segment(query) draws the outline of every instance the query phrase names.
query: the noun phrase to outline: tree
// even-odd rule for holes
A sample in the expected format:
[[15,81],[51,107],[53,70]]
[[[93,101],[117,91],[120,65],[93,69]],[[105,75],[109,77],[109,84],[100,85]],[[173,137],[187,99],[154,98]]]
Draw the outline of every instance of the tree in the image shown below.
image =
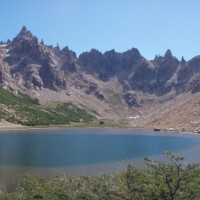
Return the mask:
[[193,199],[199,196],[200,194],[200,173],[199,164],[194,164],[186,166],[183,165],[183,157],[176,157],[169,152],[166,152],[166,156],[168,157],[169,161],[170,162],[154,161],[146,158],[145,160],[147,164],[149,176],[152,177],[148,180],[151,180],[150,184],[152,188],[151,187],[152,198],[157,199],[171,200],[180,199]]
[[147,199],[148,197],[148,177],[144,170],[140,169],[136,169],[136,168],[130,165],[128,165],[127,169],[123,172],[119,173],[114,176],[113,176],[112,180],[109,185],[109,190],[113,197],[113,198],[110,199],[113,199],[117,197],[117,199],[130,200]]

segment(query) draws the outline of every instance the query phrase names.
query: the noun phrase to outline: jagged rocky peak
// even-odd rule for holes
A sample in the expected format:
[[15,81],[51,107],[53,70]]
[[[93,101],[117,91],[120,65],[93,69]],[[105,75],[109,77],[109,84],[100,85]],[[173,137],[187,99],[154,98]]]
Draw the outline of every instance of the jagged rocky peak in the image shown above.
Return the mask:
[[197,56],[196,56],[191,59],[187,62],[188,65],[191,69],[192,70],[196,69],[199,73],[200,69],[200,55],[199,55]]
[[153,62],[155,63],[161,60],[162,60],[163,57],[158,54],[157,54],[152,61]]
[[142,61],[144,59],[136,47],[121,53],[119,53],[114,50],[106,51],[105,53],[101,53],[101,52],[95,49],[91,49],[91,51],[82,53],[79,57],[79,62],[80,64],[86,72],[91,74],[94,75],[100,79],[104,81],[107,81],[119,73],[123,71],[127,71],[131,69],[134,70],[134,69],[138,63]]
[[66,83],[66,79],[63,68],[64,69],[69,66],[71,67],[76,67],[75,59],[71,59],[71,54],[72,54],[69,50],[67,51],[71,53],[69,57],[65,54],[62,54],[60,49],[57,50],[57,46],[55,48],[39,43],[37,37],[35,37],[24,25],[21,30],[17,36],[12,41],[9,46],[9,56],[4,60],[7,64],[11,66],[10,70],[13,78],[13,81],[20,82],[22,87],[29,89],[36,89],[47,88],[52,90],[56,90],[65,89],[67,84]]
[[25,27],[27,26],[23,26],[21,30],[18,35],[14,38],[14,41],[19,40],[37,40],[37,37],[33,36],[33,34]]
[[63,53],[65,55],[70,56],[68,57],[73,58],[77,59],[76,53],[74,51],[70,50],[68,46],[64,47],[62,50],[61,48],[61,53]]
[[138,49],[137,48],[133,48],[129,51],[132,53],[138,56],[142,56],[141,55]]
[[110,60],[108,61],[112,63],[113,61],[116,65],[117,60],[118,61],[118,63],[121,58],[121,53],[116,52],[113,48],[112,50],[107,51],[103,54],[107,60]]
[[102,69],[103,66],[105,66],[105,59],[102,53],[99,51],[95,49],[92,49],[88,52],[82,52],[84,53],[80,54],[79,59],[80,64],[83,66],[86,71],[90,72],[94,73],[92,72],[97,72],[98,74],[98,71]]
[[186,61],[182,55],[181,61],[181,65],[186,63]]
[[173,57],[172,53],[170,49],[168,49],[165,54],[164,57],[167,58],[173,58]]
[[79,57],[80,62],[81,62],[85,63],[86,59],[85,61],[86,58],[88,62],[90,59],[90,61],[100,56],[101,58],[103,54],[99,51],[95,49],[91,49],[89,52],[87,51],[80,54]]
[[175,57],[174,57],[170,49],[169,49],[165,52],[164,56],[156,55],[154,59],[153,61],[152,59],[153,64],[157,65],[155,66],[159,65],[164,62],[164,66],[165,66],[171,63],[172,62],[176,63],[177,65],[180,61]]
[[29,32],[28,31],[27,29],[26,26],[23,26],[20,32],[21,34]]
[[114,76],[123,69],[122,64],[122,53],[119,53],[114,50],[106,51],[105,53],[101,53],[101,52],[95,49],[91,49],[91,51],[89,52],[82,53],[79,57],[79,61],[81,66],[89,73],[95,76],[104,81],[107,81]]
[[138,49],[136,48],[131,48],[131,49],[126,51],[122,53],[122,56],[125,56],[127,58],[129,56],[130,56],[135,59],[140,58],[142,57]]
[[24,25],[19,33],[13,40],[10,44],[10,47],[13,49],[16,54],[22,54],[20,53],[26,54],[33,51],[32,49],[33,47],[34,51],[38,51],[38,45],[39,45],[37,37],[32,34]]
[[121,57],[121,68],[126,71],[131,69],[135,68],[136,64],[143,59],[143,58],[140,53],[138,49],[137,48],[133,48],[124,52],[122,52]]

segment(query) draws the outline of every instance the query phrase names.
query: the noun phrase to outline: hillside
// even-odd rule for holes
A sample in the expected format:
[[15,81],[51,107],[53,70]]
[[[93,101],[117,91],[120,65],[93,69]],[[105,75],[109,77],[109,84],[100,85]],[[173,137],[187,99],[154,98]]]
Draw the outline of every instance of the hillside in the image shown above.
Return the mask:
[[69,103],[60,103],[55,105],[51,105],[46,106],[44,105],[40,105],[36,99],[32,99],[26,95],[19,93],[15,95],[1,88],[0,89],[0,119],[3,119],[11,123],[24,125],[27,126],[51,125],[66,124],[70,125],[70,123],[78,123],[83,122],[87,123],[91,122],[94,118],[93,116],[89,114],[83,109],[81,109]]
[[[199,114],[200,68],[200,56],[196,56],[188,61],[183,58],[179,60],[174,56],[170,50],[167,50],[164,56],[157,55],[153,60],[146,60],[135,47],[131,49],[121,53],[111,50],[104,53],[94,49],[88,52],[83,52],[79,57],[71,50],[67,47],[62,49],[57,45],[56,47],[45,45],[43,40],[40,41],[24,26],[17,36],[12,40],[0,43],[0,83],[1,87],[0,92],[1,118],[7,121],[24,125],[37,125],[64,124],[81,121],[90,122],[91,118],[91,114],[99,120],[104,120],[105,126],[115,126],[132,127],[153,129],[155,128],[179,131],[200,131]],[[68,113],[72,111],[72,115]]]

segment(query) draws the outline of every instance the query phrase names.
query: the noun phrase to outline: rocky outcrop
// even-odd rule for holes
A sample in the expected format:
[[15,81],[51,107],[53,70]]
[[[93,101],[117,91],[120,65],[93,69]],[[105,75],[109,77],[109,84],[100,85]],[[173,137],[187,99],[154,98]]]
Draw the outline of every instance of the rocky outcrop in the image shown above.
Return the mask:
[[31,32],[26,29],[26,27],[23,27],[19,34],[8,44],[9,51],[9,55],[4,61],[8,63],[10,67],[10,71],[14,79],[19,83],[23,83],[26,88],[30,89],[35,89],[48,88],[54,90],[59,90],[66,89],[67,85],[67,75],[76,72],[78,66],[78,62],[75,53],[71,51],[66,47],[61,50],[57,47],[45,46],[43,42],[39,43],[37,37],[33,36]]
[[[174,82],[173,83],[169,82],[174,75],[177,70],[180,63],[176,58],[172,56],[171,50],[167,50],[167,51],[163,57],[161,56],[156,56],[154,60],[152,61],[148,61],[144,59],[145,58],[138,60],[141,62],[138,62],[136,66],[135,64],[134,74],[133,72],[131,76],[129,76],[128,85],[131,86],[131,90],[141,91],[145,93],[156,94],[157,96],[161,96],[164,95],[172,90]],[[127,88],[127,85],[124,86]]]
[[105,96],[99,91],[95,91],[95,95],[98,99],[103,101],[104,99],[105,101]]
[[99,79],[103,81],[107,81],[125,71],[127,71],[131,69],[134,70],[134,68],[137,64],[139,60],[143,59],[139,52],[136,48],[132,48],[132,49],[122,53],[115,52],[115,50],[107,51],[103,54],[97,50],[93,49],[89,52],[85,52],[80,55],[78,59],[80,64],[85,72],[94,75]]
[[124,70],[127,71],[131,69],[133,69],[134,71],[134,67],[138,65],[136,65],[137,63],[137,62],[141,61],[143,58],[138,50],[139,49],[133,48],[130,50],[126,51],[121,54],[121,67],[124,72]]
[[98,99],[103,101],[104,99],[105,101],[105,97],[104,94],[100,91],[99,90],[97,84],[93,83],[90,82],[88,85],[88,87],[85,91],[86,94],[91,95],[92,94],[98,98]]
[[129,92],[127,93],[123,96],[123,98],[124,100],[130,108],[139,107],[139,104],[137,96],[133,93]]
[[130,86],[131,86],[131,90],[133,90],[147,92],[151,93],[155,91],[154,90],[156,86],[156,70],[149,65],[147,61],[145,61],[141,63],[140,64],[135,70],[134,74],[130,77],[128,81]]
[[187,62],[184,60],[181,61],[181,67],[177,77],[177,81],[176,88],[179,93],[182,92],[186,92],[191,91],[194,93],[200,91],[200,86],[199,88],[200,82],[200,56],[196,56]]
[[93,49],[89,52],[86,52],[82,53],[79,57],[79,62],[80,64],[83,68],[85,72],[91,74],[95,76],[99,79],[103,81],[107,81],[111,72],[106,58],[102,53],[95,49]]

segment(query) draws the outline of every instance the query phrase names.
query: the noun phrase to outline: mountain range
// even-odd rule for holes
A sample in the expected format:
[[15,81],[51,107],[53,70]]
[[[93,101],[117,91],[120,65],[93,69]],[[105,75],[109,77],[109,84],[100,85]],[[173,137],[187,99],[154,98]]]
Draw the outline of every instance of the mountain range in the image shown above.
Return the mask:
[[88,112],[93,114],[96,119],[103,120],[109,124],[118,125],[128,127],[155,129],[155,128],[167,130],[200,132],[200,127],[200,56],[196,56],[188,61],[183,58],[179,61],[168,49],[163,56],[158,55],[152,60],[148,60],[141,55],[138,49],[134,48],[120,53],[113,50],[107,51],[103,53],[95,49],[82,53],[77,57],[75,52],[66,47],[62,49],[58,45],[55,47],[46,45],[35,36],[24,26],[15,38],[6,42],[0,42],[0,84],[2,88],[17,96],[20,93],[28,95],[30,98],[37,99],[40,105],[49,105],[66,102],[70,103],[80,108],[84,108]]

